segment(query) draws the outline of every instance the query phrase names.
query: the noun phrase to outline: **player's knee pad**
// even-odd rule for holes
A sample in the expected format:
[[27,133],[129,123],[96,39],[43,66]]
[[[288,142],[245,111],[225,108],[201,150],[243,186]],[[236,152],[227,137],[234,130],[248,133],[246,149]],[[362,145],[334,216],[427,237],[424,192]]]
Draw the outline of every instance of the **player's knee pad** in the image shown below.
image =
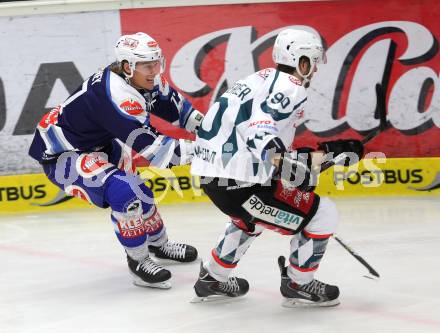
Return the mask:
[[331,236],[336,231],[339,220],[339,215],[335,203],[326,197],[322,197],[319,204],[316,214],[303,230],[302,232],[307,236],[311,238],[320,239],[327,238]]
[[162,220],[153,201],[153,195],[151,191],[143,182],[139,182],[134,175],[128,175],[121,171],[117,171],[107,182],[106,195],[106,199],[112,210],[112,219],[118,239],[124,246],[133,247],[141,245],[149,238],[160,238],[164,232],[164,228]]
[[121,213],[125,213],[132,215],[138,212],[147,213],[154,204],[154,199],[152,191],[146,186],[140,178],[136,175],[127,174],[121,171],[117,171],[109,177],[106,183],[105,198],[113,211]]

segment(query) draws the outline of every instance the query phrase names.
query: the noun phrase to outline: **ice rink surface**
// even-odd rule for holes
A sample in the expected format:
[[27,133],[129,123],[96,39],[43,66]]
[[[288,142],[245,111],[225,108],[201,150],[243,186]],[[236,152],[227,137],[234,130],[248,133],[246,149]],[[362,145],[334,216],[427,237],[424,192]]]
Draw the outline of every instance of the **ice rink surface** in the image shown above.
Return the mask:
[[[220,303],[190,304],[200,262],[185,264],[166,264],[173,274],[171,290],[161,290],[136,287],[132,285],[122,248],[118,243],[109,220],[109,210],[92,209],[70,212],[5,216],[0,217],[0,333],[137,332],[209,332],[304,332],[308,333],[331,332],[440,332],[440,196],[427,198],[364,198],[336,200],[341,216],[338,235],[347,242],[381,274],[381,280],[375,281],[362,277],[368,271],[332,239],[316,276],[323,281],[338,285],[341,291],[341,305],[333,308],[305,309],[289,309],[281,307],[280,282],[277,258],[280,254],[288,256],[289,238],[267,230],[254,242],[236,270],[236,275],[247,278],[250,284],[250,292],[243,299]],[[224,228],[227,218],[209,203],[188,205],[160,206],[171,239],[187,242],[197,247],[201,258],[206,257]]]

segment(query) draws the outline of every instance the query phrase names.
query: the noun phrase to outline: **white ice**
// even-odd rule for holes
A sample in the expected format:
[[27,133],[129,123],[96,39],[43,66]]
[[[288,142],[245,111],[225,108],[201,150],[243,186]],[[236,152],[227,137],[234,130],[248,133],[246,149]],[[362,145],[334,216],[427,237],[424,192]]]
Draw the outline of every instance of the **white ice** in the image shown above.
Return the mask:
[[[240,263],[235,274],[247,278],[252,288],[243,299],[221,303],[189,304],[201,262],[170,265],[173,287],[169,290],[158,290],[133,286],[127,268],[124,253],[113,233],[107,210],[91,209],[71,212],[0,216],[0,333],[137,332],[190,332],[194,333],[233,332],[357,332],[440,332],[440,197],[426,198],[364,198],[335,200],[342,216],[338,234],[372,265],[382,276],[378,282],[362,277],[368,271],[332,239],[316,276],[323,281],[338,285],[341,291],[341,306],[323,309],[289,309],[281,307],[280,282],[277,258],[280,254],[288,255],[289,238],[269,231],[256,240]],[[227,218],[210,204],[160,206],[171,239],[187,242],[197,247],[201,258],[206,257],[224,228]]]

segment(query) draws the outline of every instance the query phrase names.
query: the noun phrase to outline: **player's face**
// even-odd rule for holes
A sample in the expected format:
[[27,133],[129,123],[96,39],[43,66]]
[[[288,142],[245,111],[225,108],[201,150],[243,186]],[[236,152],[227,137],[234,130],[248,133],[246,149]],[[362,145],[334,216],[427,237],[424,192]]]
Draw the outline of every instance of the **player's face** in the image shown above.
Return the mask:
[[[310,71],[311,64],[310,63],[308,60],[303,60],[305,61],[300,62],[299,70],[300,70],[303,75],[304,75]],[[307,78],[310,81],[312,78],[315,72],[317,72],[317,64],[314,64],[312,69],[311,72]]]
[[154,77],[160,73],[160,60],[155,61],[141,62],[136,63],[136,68],[134,72],[133,76],[131,80],[132,84],[138,87],[143,89],[152,90],[154,86]]

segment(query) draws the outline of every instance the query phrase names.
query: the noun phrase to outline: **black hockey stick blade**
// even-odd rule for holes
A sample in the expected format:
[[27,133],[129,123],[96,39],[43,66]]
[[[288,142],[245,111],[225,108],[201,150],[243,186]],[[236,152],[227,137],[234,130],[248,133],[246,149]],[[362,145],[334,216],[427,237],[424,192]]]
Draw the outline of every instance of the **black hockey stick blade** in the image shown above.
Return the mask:
[[285,265],[285,257],[283,256],[279,256],[278,261],[278,265],[280,270],[281,276],[287,276],[287,269]]
[[[380,276],[378,272],[362,257],[357,253],[340,238],[334,234],[333,238],[345,249],[354,257],[365,267],[366,267],[371,275],[376,278],[380,278]],[[364,276],[370,278],[372,277]]]

